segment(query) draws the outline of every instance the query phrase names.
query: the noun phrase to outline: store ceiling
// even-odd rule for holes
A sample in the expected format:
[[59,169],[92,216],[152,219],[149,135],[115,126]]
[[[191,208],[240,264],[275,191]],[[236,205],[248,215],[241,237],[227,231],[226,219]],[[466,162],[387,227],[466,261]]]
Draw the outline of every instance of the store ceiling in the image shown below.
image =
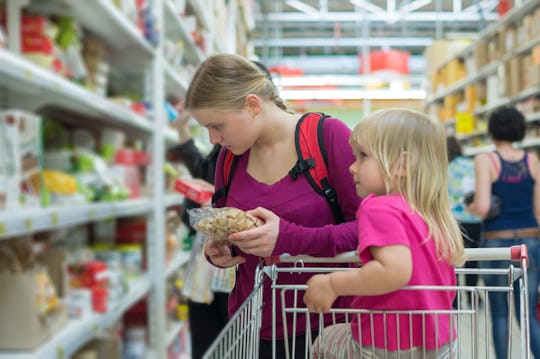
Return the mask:
[[358,55],[364,52],[390,48],[410,52],[412,61],[420,59],[425,47],[431,44],[434,39],[470,39],[492,22],[499,18],[498,11],[499,0],[255,0],[255,25],[253,40],[256,55],[265,63],[272,66],[282,64],[305,69],[305,73],[344,73],[352,71],[358,61]]

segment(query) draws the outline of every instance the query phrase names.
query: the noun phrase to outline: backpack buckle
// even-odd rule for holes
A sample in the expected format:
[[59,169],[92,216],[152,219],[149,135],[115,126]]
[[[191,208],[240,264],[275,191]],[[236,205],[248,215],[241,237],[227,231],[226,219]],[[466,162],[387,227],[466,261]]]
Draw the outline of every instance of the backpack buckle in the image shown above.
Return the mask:
[[299,160],[289,172],[289,173],[293,180],[296,180],[298,176],[299,175],[309,169],[315,167],[315,161],[313,158],[309,158],[304,160]]

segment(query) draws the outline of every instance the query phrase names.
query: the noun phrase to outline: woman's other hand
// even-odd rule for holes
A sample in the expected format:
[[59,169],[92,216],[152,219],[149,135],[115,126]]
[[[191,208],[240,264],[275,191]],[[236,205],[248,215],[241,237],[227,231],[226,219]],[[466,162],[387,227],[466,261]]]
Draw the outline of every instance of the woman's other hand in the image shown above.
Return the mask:
[[237,256],[233,257],[230,247],[225,244],[220,243],[212,240],[208,240],[205,244],[204,249],[205,254],[215,266],[224,268],[231,267],[235,265],[244,263],[245,259],[241,256]]
[[280,218],[272,212],[260,207],[246,212],[261,219],[265,223],[257,228],[231,234],[228,239],[233,244],[240,248],[243,252],[261,257],[266,257],[271,256],[275,247],[279,231]]

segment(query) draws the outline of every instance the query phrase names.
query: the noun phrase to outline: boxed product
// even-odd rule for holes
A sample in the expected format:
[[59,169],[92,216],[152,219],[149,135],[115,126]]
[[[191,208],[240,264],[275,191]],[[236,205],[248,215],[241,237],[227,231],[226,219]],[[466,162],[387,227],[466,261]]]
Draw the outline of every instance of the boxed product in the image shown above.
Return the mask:
[[208,182],[198,179],[180,179],[182,178],[176,180],[175,185],[175,189],[194,202],[201,204],[208,202],[211,198],[214,192],[214,186]]
[[42,151],[41,146],[41,119],[34,114],[17,110],[7,110],[0,113],[0,209],[36,208],[40,206],[41,166]]

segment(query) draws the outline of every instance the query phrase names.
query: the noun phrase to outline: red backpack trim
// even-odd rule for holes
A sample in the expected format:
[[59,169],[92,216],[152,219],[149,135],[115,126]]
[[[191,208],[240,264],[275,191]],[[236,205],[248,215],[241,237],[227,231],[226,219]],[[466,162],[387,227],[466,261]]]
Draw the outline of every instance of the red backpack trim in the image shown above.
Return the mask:
[[[301,117],[296,126],[295,135],[295,146],[299,160],[289,172],[294,181],[299,175],[303,173],[314,190],[319,194],[325,196],[331,207],[336,223],[341,223],[346,222],[337,201],[337,195],[334,189],[330,185],[328,179],[328,164],[326,152],[323,139],[323,124],[325,119],[330,117],[321,113],[307,113]],[[223,161],[223,178],[224,186],[217,190],[212,199],[214,205],[218,201],[227,197],[234,170],[238,159],[230,150],[222,149],[226,151]]]

